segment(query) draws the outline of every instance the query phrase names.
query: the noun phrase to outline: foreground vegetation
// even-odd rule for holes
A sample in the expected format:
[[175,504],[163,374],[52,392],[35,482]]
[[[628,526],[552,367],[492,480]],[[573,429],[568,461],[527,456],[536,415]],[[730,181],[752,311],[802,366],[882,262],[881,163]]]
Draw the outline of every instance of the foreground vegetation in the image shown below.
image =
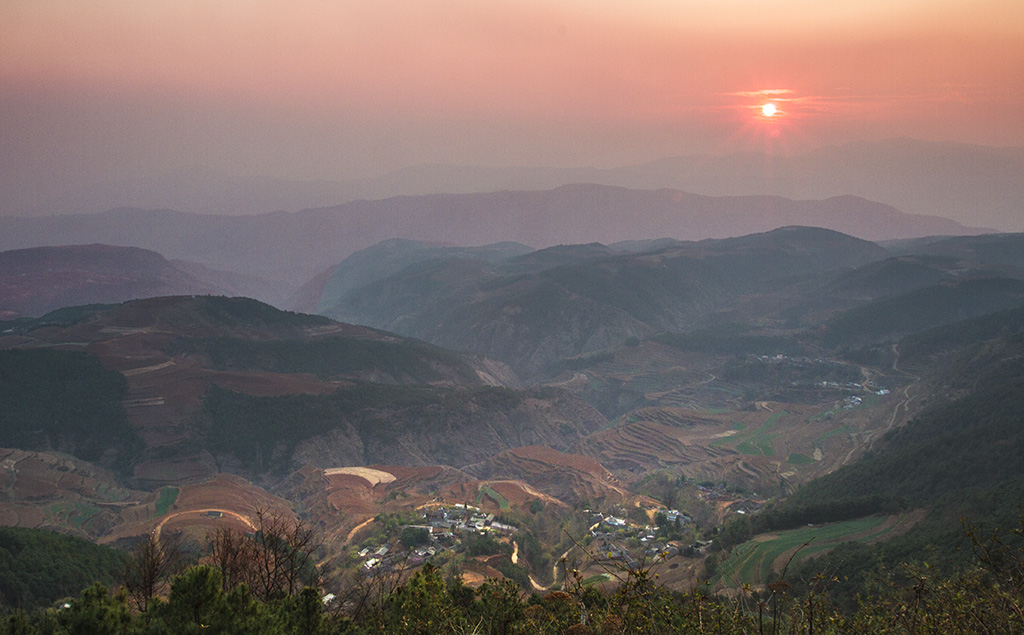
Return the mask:
[[324,595],[314,558],[321,544],[310,527],[260,512],[256,533],[240,534],[226,529],[215,532],[200,563],[182,569],[180,552],[172,544],[150,537],[137,544],[125,565],[120,587],[113,592],[97,581],[75,599],[57,600],[51,608],[27,612],[15,609],[2,617],[0,633],[20,634],[217,633],[317,634],[424,633],[564,633],[568,634],[615,633],[1021,633],[1024,627],[1024,515],[1008,532],[984,532],[968,525],[966,533],[972,547],[973,563],[950,576],[934,576],[926,567],[876,571],[871,590],[850,610],[833,603],[831,591],[838,579],[822,573],[796,580],[790,571],[757,592],[746,587],[730,598],[713,597],[704,583],[684,594],[660,588],[656,575],[642,565],[610,568],[603,575],[614,591],[601,591],[578,571],[569,569],[563,588],[529,596],[512,580],[490,580],[475,589],[465,586],[457,572],[426,565],[410,574],[351,578],[337,594]]
[[93,544],[87,540],[53,532],[14,527],[0,527],[0,596],[4,605],[11,607],[39,607],[51,604],[65,597],[77,594],[85,587],[97,581],[107,584],[118,582],[127,557],[124,552]]
[[511,581],[490,581],[474,590],[428,565],[401,585],[389,590],[386,581],[366,580],[343,598],[327,601],[319,589],[310,587],[260,598],[244,583],[230,588],[219,567],[197,565],[172,578],[166,598],[151,599],[145,611],[135,609],[125,589],[112,593],[99,582],[84,590],[79,598],[31,615],[17,610],[4,618],[0,633],[266,633],[270,634],[393,633],[739,633],[1018,633],[1024,631],[1024,591],[1020,553],[1009,554],[996,543],[980,544],[978,566],[953,577],[934,579],[919,571],[902,583],[907,576],[881,575],[878,580],[880,593],[864,599],[853,613],[840,612],[831,602],[828,591],[831,580],[822,575],[812,579],[805,595],[793,596],[786,581],[771,585],[766,595],[746,594],[728,600],[706,596],[700,588],[686,594],[665,592],[644,569],[613,571],[610,575],[621,579],[614,593],[601,593],[576,574],[566,589],[528,597]]

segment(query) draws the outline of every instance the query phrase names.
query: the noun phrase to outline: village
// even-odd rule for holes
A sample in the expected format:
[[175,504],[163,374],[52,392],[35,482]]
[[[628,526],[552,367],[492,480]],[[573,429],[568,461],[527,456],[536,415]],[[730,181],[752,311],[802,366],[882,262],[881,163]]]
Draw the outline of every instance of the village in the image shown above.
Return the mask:
[[[377,517],[382,531],[363,542],[353,555],[362,574],[371,577],[403,572],[429,562],[442,567],[458,556],[466,556],[463,566],[483,571],[489,567],[492,574],[497,575],[498,563],[518,565],[519,545],[515,535],[522,530],[510,520],[470,504],[435,501],[401,517]],[[654,565],[676,558],[704,558],[711,541],[704,539],[690,514],[680,510],[661,507],[632,511],[617,506],[605,511],[586,509],[580,511],[586,532],[575,546],[583,549],[582,553],[572,547],[555,561],[554,579],[565,575],[563,569],[608,566],[630,568]],[[718,505],[725,513],[742,515],[759,511],[763,504],[759,501],[738,497],[723,487],[710,483],[700,483],[698,487],[699,497]],[[532,576],[529,581],[535,590],[541,588]],[[507,576],[507,567],[500,567],[502,575]]]
[[461,553],[465,550],[464,537],[486,535],[494,537],[509,537],[517,531],[517,527],[497,521],[493,513],[487,513],[475,506],[459,503],[447,505],[440,504],[423,509],[419,517],[424,522],[416,524],[402,524],[397,527],[398,539],[387,540],[374,549],[363,547],[357,554],[362,561],[361,570],[368,577],[420,565],[442,554]]
[[656,510],[653,524],[637,524],[620,517],[591,512],[590,519],[592,523],[588,540],[590,555],[599,561],[604,560],[617,561],[630,568],[660,562],[681,554],[688,557],[694,557],[709,543],[697,540],[689,544],[682,539],[693,532],[685,532],[685,527],[692,522],[692,518],[679,510],[671,509]]

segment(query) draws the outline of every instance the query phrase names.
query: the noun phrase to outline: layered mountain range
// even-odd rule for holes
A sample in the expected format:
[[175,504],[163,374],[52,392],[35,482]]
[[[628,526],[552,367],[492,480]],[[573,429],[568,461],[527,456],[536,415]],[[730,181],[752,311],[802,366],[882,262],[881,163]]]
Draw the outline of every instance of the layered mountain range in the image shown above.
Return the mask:
[[674,189],[711,196],[775,195],[796,199],[823,199],[850,194],[885,203],[910,214],[939,216],[1007,231],[1023,231],[1020,216],[1024,193],[1019,175],[1024,172],[1024,152],[1019,148],[999,148],[898,138],[828,147],[793,156],[741,153],[722,156],[698,155],[670,157],[643,164],[604,169],[590,168],[482,167],[447,165],[414,166],[372,178],[343,181],[300,181],[232,175],[200,167],[184,168],[144,178],[82,185],[61,193],[44,194],[40,188],[22,197],[13,183],[0,198],[0,214],[51,215],[95,213],[115,208],[172,209],[197,213],[235,215],[319,208],[357,200],[444,193],[464,194],[522,190],[546,190],[573,183],[588,183],[637,189]]
[[[970,496],[980,517],[1005,512],[1001,497],[1023,478],[1011,458],[1020,442],[1021,321],[1024,293],[1024,234],[924,237],[875,242],[827,228],[790,225],[735,236],[686,240],[629,234],[630,240],[557,244],[557,237],[585,233],[590,220],[614,234],[627,223],[610,211],[648,201],[653,208],[728,210],[772,224],[792,212],[853,217],[880,206],[851,198],[799,203],[780,199],[709,199],[581,185],[552,191],[401,199],[353,204],[352,208],[235,219],[127,211],[83,218],[15,219],[22,241],[51,222],[69,233],[76,222],[129,238],[141,226],[148,238],[203,257],[187,263],[138,247],[95,245],[27,248],[0,253],[0,308],[13,318],[0,323],[0,454],[6,470],[0,516],[7,524],[55,528],[111,543],[166,530],[198,535],[221,522],[245,528],[255,504],[316,523],[338,563],[373,523],[440,504],[473,503],[523,524],[551,552],[529,571],[551,580],[551,559],[563,554],[562,528],[584,531],[593,524],[577,510],[588,506],[649,519],[661,509],[686,509],[695,520],[685,536],[716,536],[727,547],[758,529],[778,530],[876,515],[914,540],[949,524],[951,505]],[[329,246],[351,221],[350,247],[369,236],[357,228],[395,219],[426,225],[434,212],[463,224],[446,231],[506,239],[475,246],[392,238],[341,257]],[[260,249],[233,247],[216,257],[236,268],[254,262],[273,279],[297,281],[270,290],[296,313],[235,295],[261,280],[210,269],[216,243],[233,233]],[[903,472],[891,482],[945,491],[944,498],[863,493],[858,475],[872,469]],[[746,529],[723,523],[738,513],[804,491],[788,507],[781,501]],[[540,250],[519,239],[517,219],[549,219]],[[968,430],[977,443],[964,463],[956,453],[932,451],[936,437],[961,446]],[[150,231],[159,218],[196,221],[164,235]],[[323,229],[305,252],[295,220]],[[474,206],[491,206],[496,227],[474,226]],[[999,461],[999,469],[975,470],[987,452]],[[110,217],[124,220],[121,228],[100,227]]]
[[558,245],[671,237],[678,240],[734,237],[790,225],[822,227],[870,240],[973,234],[983,232],[937,216],[910,215],[883,204],[852,196],[812,200],[794,200],[773,196],[707,197],[670,189],[637,190],[601,185],[565,185],[550,190],[426,195],[355,201],[332,207],[237,217],[217,216],[166,210],[118,209],[95,214],[30,218],[0,217],[0,250],[94,243],[152,249],[168,258],[196,262],[211,268],[264,278],[278,290],[262,294],[259,298],[279,305],[301,284],[356,251],[393,237],[455,245],[479,245],[515,241],[538,249]]
[[[452,348],[477,351],[506,362],[526,377],[538,376],[557,360],[594,353],[632,338],[646,338],[658,333],[691,331],[724,322],[753,323],[764,329],[779,330],[825,326],[830,343],[873,340],[1017,305],[1024,283],[1018,249],[1024,248],[1021,234],[933,240],[899,245],[894,252],[880,245],[823,229],[790,227],[733,239],[563,246],[517,255],[514,245],[475,250],[441,248],[405,241],[390,241],[357,253],[305,288],[299,308],[406,334]],[[907,249],[927,255],[901,254]]]

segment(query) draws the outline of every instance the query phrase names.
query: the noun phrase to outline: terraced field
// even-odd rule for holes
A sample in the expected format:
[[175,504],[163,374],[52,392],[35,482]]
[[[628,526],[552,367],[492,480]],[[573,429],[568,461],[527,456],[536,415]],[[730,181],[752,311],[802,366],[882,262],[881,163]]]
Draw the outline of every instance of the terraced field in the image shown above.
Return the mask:
[[665,406],[671,406],[709,412],[726,411],[740,406],[742,393],[734,388],[723,386],[716,386],[696,384],[675,389],[658,396],[659,403]]
[[757,428],[739,431],[734,435],[727,437],[723,437],[712,442],[712,446],[733,446],[740,454],[749,455],[775,456],[775,451],[772,440],[780,435],[772,431],[778,421],[783,417],[789,414],[786,410],[772,414]]
[[564,502],[574,503],[581,500],[594,501],[618,501],[631,496],[619,480],[600,462],[588,456],[562,453],[542,446],[527,446],[502,452],[484,462],[464,468],[467,473],[484,480],[496,477],[500,480],[523,480],[541,492]]
[[695,441],[694,436],[710,437],[712,433],[707,431],[699,432],[673,425],[652,421],[639,421],[634,423],[628,423],[590,436],[583,444],[587,454],[598,457],[602,464],[611,469],[633,471],[673,465],[688,465],[702,462],[731,452]]
[[872,542],[884,539],[897,530],[905,528],[915,521],[912,515],[903,514],[895,516],[873,516],[847,521],[812,527],[806,527],[757,537],[735,548],[729,559],[722,563],[712,582],[716,589],[736,588],[744,584],[759,586],[765,584],[772,573],[780,573],[792,557],[794,561],[802,560],[833,548],[843,542]]

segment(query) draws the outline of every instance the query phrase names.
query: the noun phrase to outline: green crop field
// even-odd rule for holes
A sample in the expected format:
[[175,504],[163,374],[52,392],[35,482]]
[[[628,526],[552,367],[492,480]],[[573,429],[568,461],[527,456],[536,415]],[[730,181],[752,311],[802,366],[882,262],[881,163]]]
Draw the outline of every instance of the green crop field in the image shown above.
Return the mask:
[[866,534],[857,538],[858,542],[876,540],[891,530],[892,526],[881,527],[887,518],[880,516],[872,516],[854,520],[784,531],[767,540],[751,540],[736,547],[731,555],[720,567],[714,581],[733,586],[745,584],[765,584],[777,561],[789,551],[807,543],[806,547],[800,550],[796,557],[801,559],[831,548],[857,534]]
[[161,489],[160,496],[156,503],[156,512],[157,516],[161,516],[167,513],[169,509],[176,501],[179,491],[178,487],[172,487],[168,486]]
[[489,497],[496,502],[501,510],[508,510],[510,505],[507,499],[488,485],[485,484],[480,486],[480,490],[481,494]]
[[853,433],[857,430],[850,425],[843,424],[818,436],[813,442],[816,447],[820,445],[821,442],[829,438],[836,436]]
[[775,451],[772,440],[780,435],[769,432],[780,418],[789,414],[786,410],[770,415],[760,426],[752,430],[743,430],[734,423],[733,428],[738,430],[737,434],[716,439],[711,442],[710,446],[733,446],[735,450],[744,455],[753,456],[775,456]]
[[46,509],[47,514],[51,522],[58,525],[63,525],[79,529],[84,529],[86,524],[100,513],[100,509],[93,505],[87,503],[77,502],[60,502],[49,505]]
[[797,465],[810,465],[814,463],[814,459],[806,455],[798,453],[791,453],[787,460],[790,464]]

